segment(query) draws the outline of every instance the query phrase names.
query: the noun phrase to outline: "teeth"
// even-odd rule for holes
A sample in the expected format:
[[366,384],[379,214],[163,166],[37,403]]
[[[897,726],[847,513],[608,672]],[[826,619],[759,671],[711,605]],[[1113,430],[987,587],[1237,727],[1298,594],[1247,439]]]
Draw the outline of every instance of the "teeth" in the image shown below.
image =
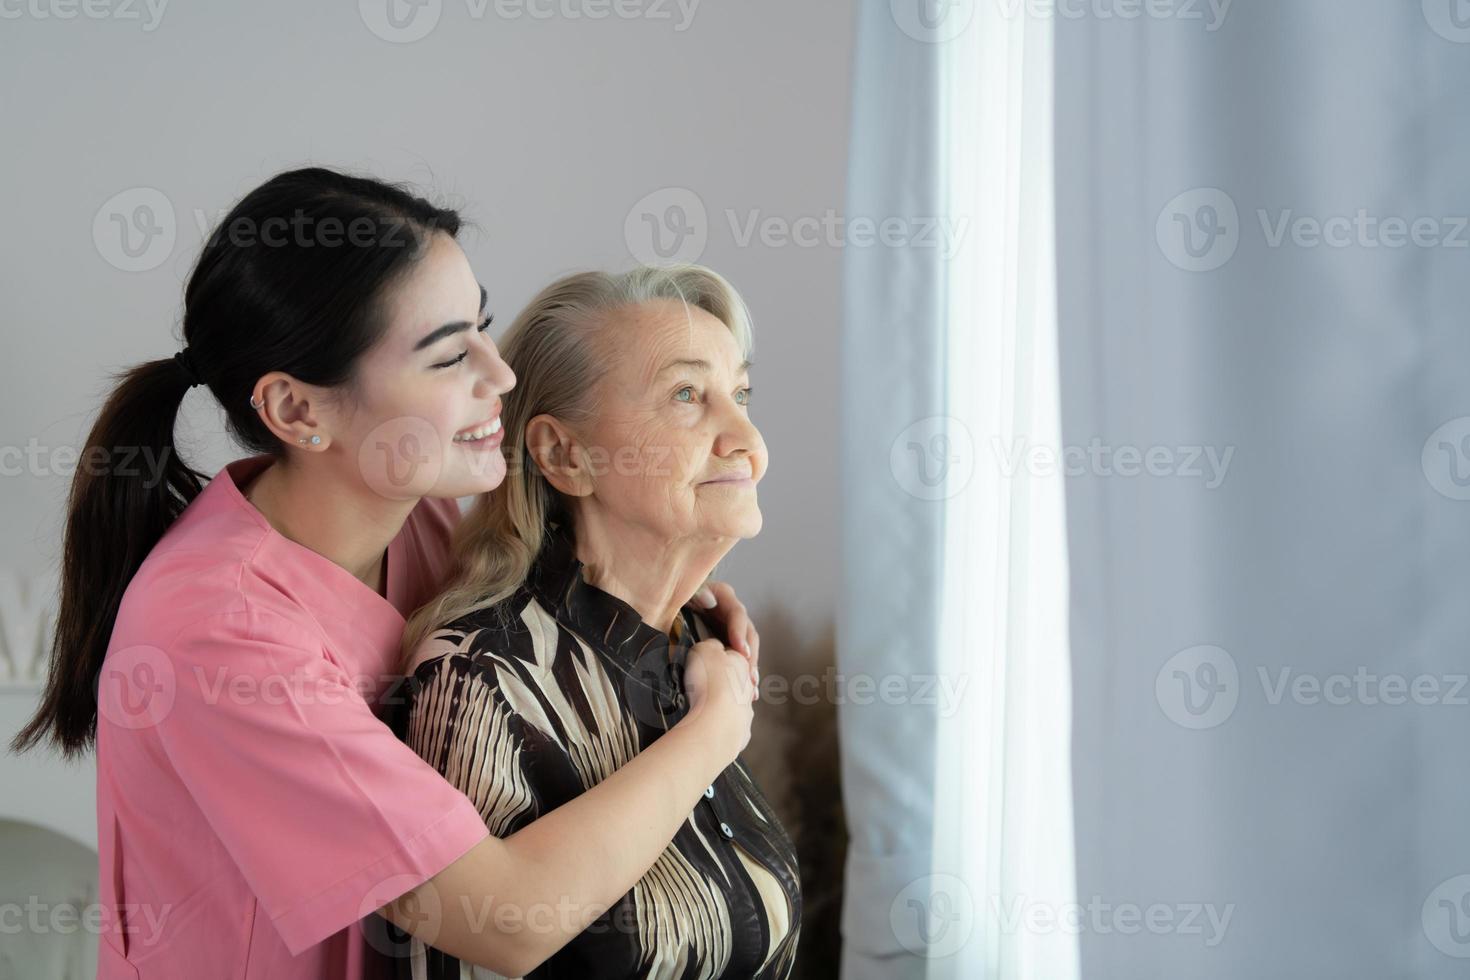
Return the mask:
[[453,441],[461,442],[474,441],[480,440],[501,430],[501,420],[498,416],[490,425],[481,428],[469,433],[454,435]]

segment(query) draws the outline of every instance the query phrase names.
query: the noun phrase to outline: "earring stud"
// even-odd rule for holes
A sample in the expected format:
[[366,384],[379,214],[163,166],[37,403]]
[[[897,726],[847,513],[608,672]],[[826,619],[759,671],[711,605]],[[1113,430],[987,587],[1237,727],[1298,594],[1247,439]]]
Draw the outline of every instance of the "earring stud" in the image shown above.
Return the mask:
[[[321,435],[312,435],[309,440],[312,445],[317,445],[321,443]],[[298,441],[304,444],[308,442],[307,438],[303,437]]]

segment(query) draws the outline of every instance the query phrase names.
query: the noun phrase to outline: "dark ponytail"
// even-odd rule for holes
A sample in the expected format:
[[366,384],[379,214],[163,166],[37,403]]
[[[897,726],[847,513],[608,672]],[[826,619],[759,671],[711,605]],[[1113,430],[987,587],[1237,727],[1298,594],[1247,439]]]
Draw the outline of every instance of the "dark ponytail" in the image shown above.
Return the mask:
[[209,478],[181,460],[174,439],[175,422],[185,394],[197,378],[224,407],[228,432],[253,453],[283,456],[285,449],[248,403],[257,380],[272,370],[322,388],[351,384],[360,357],[384,334],[384,294],[419,258],[436,233],[458,236],[460,217],[395,185],[315,167],[282,173],[246,195],[215,228],[203,248],[186,285],[183,329],[188,364],[173,356],[141,364],[112,377],[115,386],[88,436],[68,496],[61,569],[61,590],[45,689],[38,712],[10,743],[17,753],[49,740],[69,758],[90,750],[96,735],[97,681],[125,589],[144,559]]

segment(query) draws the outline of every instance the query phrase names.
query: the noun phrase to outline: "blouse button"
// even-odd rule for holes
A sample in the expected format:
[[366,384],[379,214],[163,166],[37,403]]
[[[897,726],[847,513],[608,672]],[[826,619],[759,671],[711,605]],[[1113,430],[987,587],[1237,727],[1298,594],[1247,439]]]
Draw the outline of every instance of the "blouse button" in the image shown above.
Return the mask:
[[728,838],[733,838],[733,831],[727,823],[722,822],[720,826],[721,832]]
[[713,798],[715,791],[713,786],[711,783],[704,792],[704,796],[707,798]]

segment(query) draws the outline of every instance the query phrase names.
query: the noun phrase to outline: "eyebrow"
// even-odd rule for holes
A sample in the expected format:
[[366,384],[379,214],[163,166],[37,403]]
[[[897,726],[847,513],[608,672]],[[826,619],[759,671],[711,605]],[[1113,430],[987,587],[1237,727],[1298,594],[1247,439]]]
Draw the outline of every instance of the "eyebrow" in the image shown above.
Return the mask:
[[[417,341],[413,349],[416,352],[431,346],[443,339],[468,329],[476,325],[465,321],[452,321],[435,329]],[[487,305],[488,295],[485,287],[480,284],[480,304],[479,310],[482,315]]]
[[[655,379],[674,368],[685,367],[698,371],[708,372],[712,369],[710,362],[702,359],[677,359],[667,363],[656,372]],[[737,374],[747,373],[752,365],[752,361],[746,359],[740,364],[737,370]]]

